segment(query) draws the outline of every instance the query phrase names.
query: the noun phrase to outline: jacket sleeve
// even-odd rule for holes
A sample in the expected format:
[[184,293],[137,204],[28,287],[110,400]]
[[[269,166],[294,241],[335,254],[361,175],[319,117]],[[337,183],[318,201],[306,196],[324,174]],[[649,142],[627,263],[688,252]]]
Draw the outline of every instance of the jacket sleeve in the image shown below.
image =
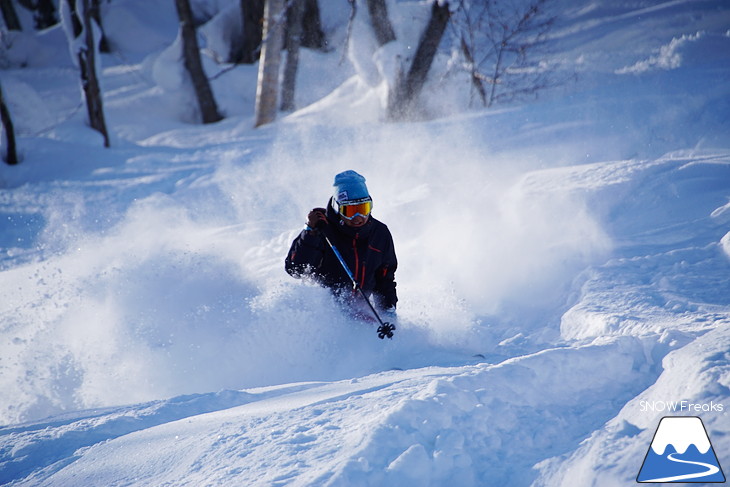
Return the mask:
[[397,268],[397,260],[392,237],[388,230],[388,244],[384,252],[385,254],[382,265],[376,271],[376,286],[374,292],[378,306],[382,309],[387,310],[395,310],[398,299],[396,291],[395,272]]
[[318,232],[303,230],[292,243],[289,251],[285,260],[285,269],[292,277],[300,277],[303,275],[308,275],[319,268],[321,264],[325,250],[324,241],[323,236]]

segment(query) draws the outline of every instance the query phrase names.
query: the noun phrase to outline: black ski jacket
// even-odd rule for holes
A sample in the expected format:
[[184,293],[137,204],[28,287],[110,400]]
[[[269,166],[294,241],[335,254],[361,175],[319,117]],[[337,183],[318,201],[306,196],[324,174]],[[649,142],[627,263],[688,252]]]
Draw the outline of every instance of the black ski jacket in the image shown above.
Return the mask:
[[285,261],[285,270],[294,277],[309,276],[339,294],[353,289],[352,282],[324,238],[325,233],[344,259],[357,282],[366,295],[375,297],[375,305],[385,310],[395,309],[397,298],[394,276],[397,266],[397,261],[392,236],[386,225],[370,216],[367,223],[358,229],[346,226],[337,213],[329,203],[326,212],[328,225],[314,231],[303,230],[293,242]]

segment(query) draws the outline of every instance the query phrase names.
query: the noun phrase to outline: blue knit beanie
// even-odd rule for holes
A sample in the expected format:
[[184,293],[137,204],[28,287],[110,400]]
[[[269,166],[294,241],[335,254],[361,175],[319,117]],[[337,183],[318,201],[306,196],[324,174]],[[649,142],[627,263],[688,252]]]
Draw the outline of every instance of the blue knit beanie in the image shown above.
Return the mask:
[[353,170],[348,170],[336,175],[334,181],[334,199],[339,203],[367,198],[370,196],[365,183],[365,178]]

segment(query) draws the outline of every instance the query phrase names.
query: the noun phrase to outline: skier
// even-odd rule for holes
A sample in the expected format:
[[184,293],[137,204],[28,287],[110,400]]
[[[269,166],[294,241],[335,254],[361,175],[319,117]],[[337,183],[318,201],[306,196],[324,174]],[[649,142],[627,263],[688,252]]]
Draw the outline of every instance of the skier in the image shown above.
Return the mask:
[[[336,175],[334,181],[334,194],[330,199],[326,208],[314,208],[308,214],[306,228],[294,239],[285,261],[285,270],[294,277],[309,277],[332,290],[337,295],[347,300],[356,298],[357,294],[353,288],[353,279],[359,286],[365,295],[372,296],[376,307],[385,312],[395,312],[397,300],[395,274],[397,262],[392,236],[386,225],[371,216],[373,202],[365,183],[365,178],[356,172],[349,170]],[[327,242],[325,235],[339,252],[351,273],[350,277]]]

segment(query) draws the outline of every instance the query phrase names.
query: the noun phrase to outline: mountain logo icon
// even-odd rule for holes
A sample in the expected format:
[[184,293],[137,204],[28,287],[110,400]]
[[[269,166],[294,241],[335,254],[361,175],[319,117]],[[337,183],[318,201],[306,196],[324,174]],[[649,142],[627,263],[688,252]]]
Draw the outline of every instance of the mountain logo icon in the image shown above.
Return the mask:
[[691,483],[724,483],[726,479],[722,470],[703,423],[699,417],[685,416],[669,416],[661,419],[648,450],[636,480],[639,483],[670,483],[674,482]]

